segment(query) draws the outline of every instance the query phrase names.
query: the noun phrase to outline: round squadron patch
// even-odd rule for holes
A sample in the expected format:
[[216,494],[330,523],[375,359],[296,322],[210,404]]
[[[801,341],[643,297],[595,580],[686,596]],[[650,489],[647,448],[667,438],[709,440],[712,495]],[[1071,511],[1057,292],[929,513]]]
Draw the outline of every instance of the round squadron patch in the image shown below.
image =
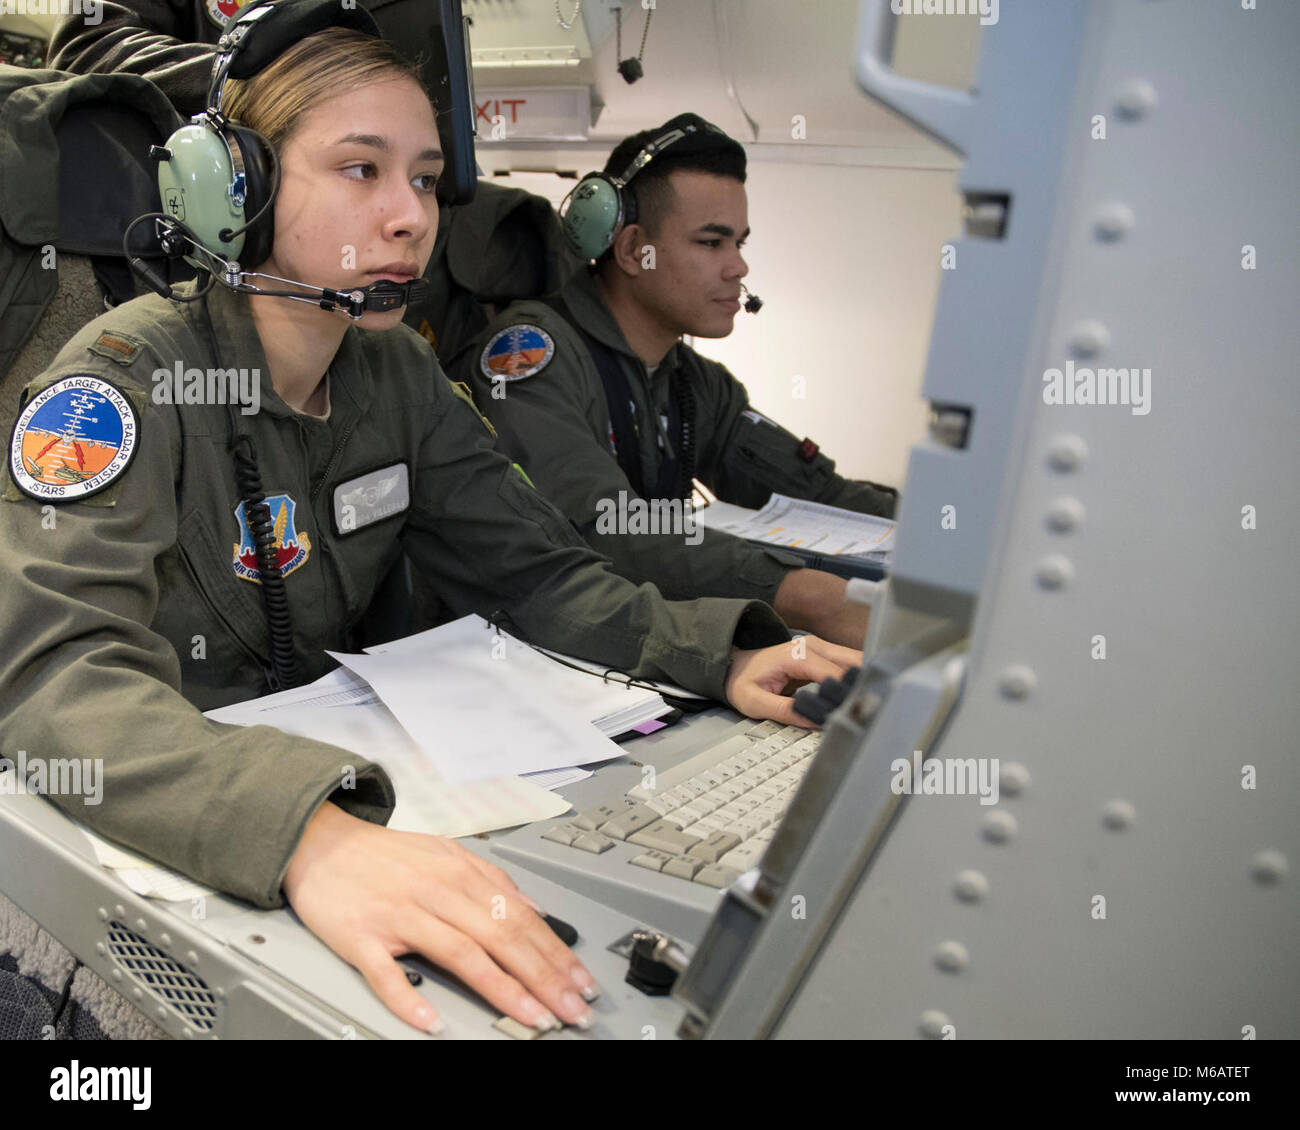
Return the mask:
[[225,28],[239,13],[247,4],[250,0],[206,0],[207,15],[212,23],[219,28]]
[[542,371],[554,356],[555,348],[553,338],[538,326],[531,324],[517,324],[501,331],[492,337],[482,352],[480,359],[480,370],[491,381],[511,381],[525,379]]
[[91,496],[108,487],[125,472],[139,445],[139,422],[132,404],[124,393],[100,377],[84,373],[60,379],[31,398],[18,417],[11,436],[9,469],[18,490],[37,500],[54,503],[71,502]]

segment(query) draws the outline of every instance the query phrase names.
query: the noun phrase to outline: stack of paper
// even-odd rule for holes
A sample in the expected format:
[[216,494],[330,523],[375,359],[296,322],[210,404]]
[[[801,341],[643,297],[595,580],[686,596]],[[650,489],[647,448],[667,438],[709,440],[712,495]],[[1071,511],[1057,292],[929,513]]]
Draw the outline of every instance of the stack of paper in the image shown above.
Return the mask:
[[885,563],[892,553],[895,537],[895,523],[889,520],[828,505],[800,500],[774,493],[762,510],[755,511],[716,500],[698,512],[698,518],[704,526],[747,539],[822,555],[865,557]]
[[513,826],[561,814],[570,808],[567,801],[537,784],[513,776],[449,783],[369,686],[341,668],[310,685],[208,712],[206,716],[216,721],[242,725],[267,724],[292,734],[342,747],[382,766],[393,780],[398,802],[388,827],[454,837]]

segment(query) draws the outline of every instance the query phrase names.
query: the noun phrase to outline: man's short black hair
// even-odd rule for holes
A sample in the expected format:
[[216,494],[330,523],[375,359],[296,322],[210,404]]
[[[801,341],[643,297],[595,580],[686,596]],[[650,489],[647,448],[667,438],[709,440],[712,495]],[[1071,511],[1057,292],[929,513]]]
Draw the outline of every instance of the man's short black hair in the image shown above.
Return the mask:
[[622,140],[611,154],[603,170],[609,176],[621,177],[646,145],[674,129],[694,127],[686,136],[665,148],[635,175],[624,191],[633,201],[634,212],[627,222],[637,222],[653,234],[672,206],[672,189],[667,180],[668,174],[679,170],[698,171],[731,178],[743,184],[746,178],[746,156],[743,146],[715,126],[693,113],[679,115],[656,128],[642,131]]

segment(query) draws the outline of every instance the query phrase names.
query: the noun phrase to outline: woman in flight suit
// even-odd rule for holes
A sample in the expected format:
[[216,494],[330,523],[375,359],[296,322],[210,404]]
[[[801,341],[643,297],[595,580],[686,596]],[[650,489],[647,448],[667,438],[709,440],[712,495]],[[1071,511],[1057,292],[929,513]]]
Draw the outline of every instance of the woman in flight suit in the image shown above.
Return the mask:
[[[857,654],[809,637],[805,657],[766,604],[722,599],[673,603],[617,577],[495,449],[479,416],[444,378],[427,343],[400,322],[402,310],[365,313],[358,322],[311,304],[215,289],[188,304],[145,295],[90,323],[27,390],[12,440],[0,528],[0,749],[36,758],[102,758],[103,804],[51,797],[100,832],[220,890],[270,909],[288,900],[306,925],[362,973],[389,1009],[421,1030],[440,1030],[437,1014],[409,984],[394,957],[417,951],[454,973],[498,1008],[524,1024],[589,1023],[594,982],[504,873],[446,838],[387,830],[394,789],[381,767],[329,744],[207,721],[200,710],[265,693],[273,651],[260,573],[233,459],[255,453],[293,632],[291,660],[304,682],[333,666],[323,651],[344,648],[383,574],[403,547],[452,614],[501,615],[536,643],[710,694],[753,716],[795,721],[785,683],[841,675]],[[270,138],[282,165],[270,256],[257,269],[283,278],[344,289],[420,277],[438,226],[434,187],[441,166],[433,108],[412,72],[381,39],[337,27],[300,40],[255,77],[226,85],[226,114]],[[211,403],[214,391],[257,388],[260,405]],[[504,919],[491,914],[496,895],[508,900]]]

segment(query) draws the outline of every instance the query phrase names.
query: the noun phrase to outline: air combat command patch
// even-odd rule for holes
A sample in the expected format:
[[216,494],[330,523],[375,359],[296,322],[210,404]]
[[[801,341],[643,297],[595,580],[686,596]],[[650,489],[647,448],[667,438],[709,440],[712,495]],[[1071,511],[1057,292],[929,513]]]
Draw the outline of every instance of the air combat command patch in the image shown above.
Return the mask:
[[39,501],[55,503],[78,501],[102,491],[126,472],[139,444],[139,419],[126,394],[107,381],[90,373],[61,378],[32,397],[23,408],[12,431],[10,450],[10,474],[19,491]]
[[220,28],[225,28],[240,12],[250,0],[206,0],[205,5],[208,17],[213,24]]
[[555,346],[552,337],[538,326],[530,324],[518,324],[500,331],[491,338],[480,356],[480,370],[485,377],[493,381],[513,381],[530,377],[542,371],[554,356]]
[[[296,531],[294,516],[296,508],[294,500],[288,494],[277,494],[264,498],[272,521],[276,558],[282,576],[287,576],[306,562],[312,547],[307,533]],[[254,540],[247,521],[245,504],[242,500],[235,510],[241,540],[233,545],[233,570],[238,578],[261,584],[261,580]]]

